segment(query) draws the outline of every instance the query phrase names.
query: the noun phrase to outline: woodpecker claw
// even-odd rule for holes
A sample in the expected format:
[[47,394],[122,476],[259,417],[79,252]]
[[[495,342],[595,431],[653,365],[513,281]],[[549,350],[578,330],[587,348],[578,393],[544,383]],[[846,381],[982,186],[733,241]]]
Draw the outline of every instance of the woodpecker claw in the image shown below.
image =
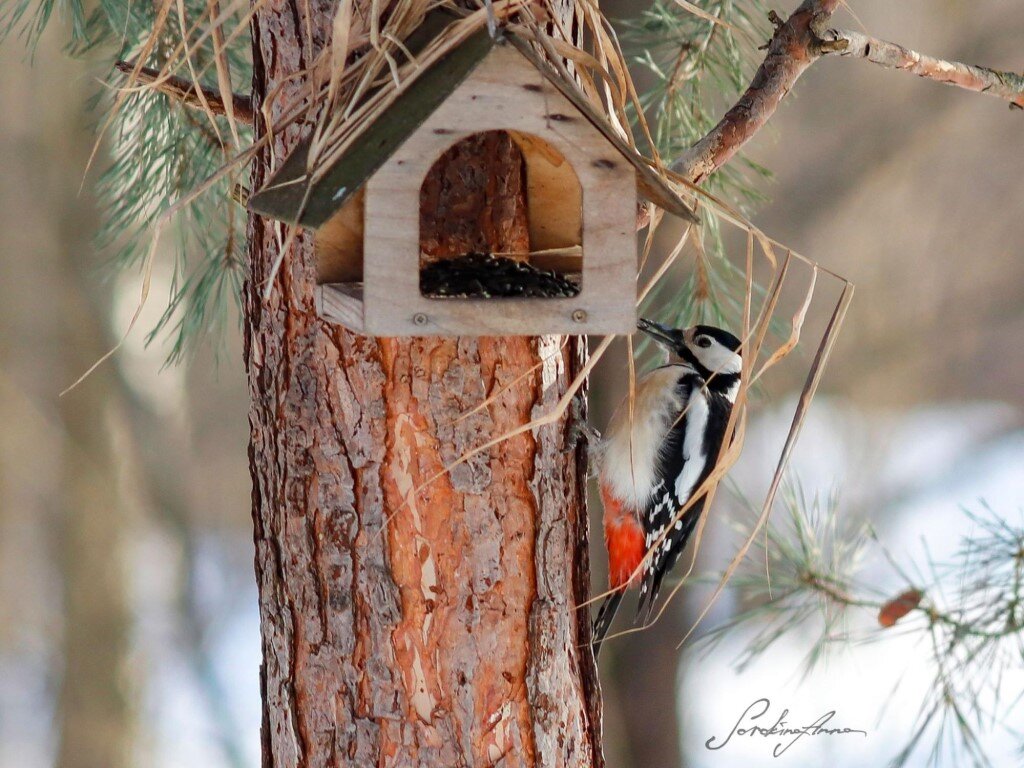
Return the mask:
[[601,441],[601,434],[595,428],[588,424],[583,414],[584,406],[582,399],[578,395],[572,399],[570,406],[570,413],[565,444],[563,448],[563,453],[570,453],[575,451],[580,442],[588,443]]

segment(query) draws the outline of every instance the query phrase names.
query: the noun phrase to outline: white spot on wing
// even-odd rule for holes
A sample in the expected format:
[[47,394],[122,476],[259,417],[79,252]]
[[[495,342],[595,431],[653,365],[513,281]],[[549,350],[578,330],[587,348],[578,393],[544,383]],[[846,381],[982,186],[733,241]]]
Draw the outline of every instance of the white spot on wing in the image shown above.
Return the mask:
[[729,388],[725,393],[725,396],[730,403],[735,403],[738,392],[740,385],[740,381],[737,379]]

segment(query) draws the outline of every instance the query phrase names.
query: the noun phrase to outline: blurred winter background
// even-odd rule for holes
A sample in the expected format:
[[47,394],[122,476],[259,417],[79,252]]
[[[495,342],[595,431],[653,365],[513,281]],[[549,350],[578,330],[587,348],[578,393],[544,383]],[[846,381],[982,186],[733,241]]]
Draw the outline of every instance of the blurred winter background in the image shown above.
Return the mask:
[[[134,332],[115,360],[62,400],[56,395],[120,336],[137,299],[140,283],[129,276],[110,280],[90,240],[98,222],[88,185],[78,190],[95,133],[85,104],[101,72],[62,57],[56,24],[29,62],[16,40],[0,51],[0,228],[0,768],[132,766],[257,766],[259,630],[253,577],[247,465],[247,396],[237,332],[187,367],[161,368],[166,352]],[[951,557],[973,525],[961,510],[987,506],[1019,527],[1024,499],[1024,315],[1023,118],[998,100],[945,88],[859,62],[834,60],[817,64],[756,144],[754,155],[777,175],[755,220],[766,232],[857,283],[857,295],[793,463],[806,495],[838,493],[841,517],[870,519],[890,556],[908,569]],[[903,631],[870,644],[838,644],[817,671],[804,678],[802,662],[814,642],[813,629],[795,631],[740,673],[733,668],[750,636],[740,629],[705,654],[674,649],[712,592],[710,586],[687,590],[654,630],[610,643],[604,656],[609,764],[615,768],[742,765],[881,766],[907,743],[929,682],[927,636]],[[1012,0],[858,0],[849,4],[869,31],[939,55],[1020,71],[1024,8]],[[771,476],[810,350],[771,373],[733,478],[750,498],[758,500]],[[801,725],[834,708],[836,725],[867,730],[869,734],[803,739],[776,761],[767,740],[748,740],[709,752],[704,741],[726,735],[748,704],[763,696]],[[740,540],[725,519],[750,520],[750,512],[721,494],[702,551],[702,571],[719,572]],[[626,380],[622,350],[594,379],[595,422],[601,427]],[[996,766],[1019,765],[1019,738],[998,725],[982,730],[983,745]],[[884,592],[906,584],[871,547],[866,578]],[[704,625],[720,623],[741,606],[728,592],[714,607]],[[171,275],[158,271],[147,324],[154,322]],[[1006,676],[1006,707],[1024,687],[1019,667]],[[851,611],[849,624],[870,628],[875,616]],[[639,6],[622,0],[605,11],[623,17]],[[807,328],[820,330],[825,303],[816,304]],[[927,765],[929,743],[908,764]],[[939,766],[961,764],[940,755]]]

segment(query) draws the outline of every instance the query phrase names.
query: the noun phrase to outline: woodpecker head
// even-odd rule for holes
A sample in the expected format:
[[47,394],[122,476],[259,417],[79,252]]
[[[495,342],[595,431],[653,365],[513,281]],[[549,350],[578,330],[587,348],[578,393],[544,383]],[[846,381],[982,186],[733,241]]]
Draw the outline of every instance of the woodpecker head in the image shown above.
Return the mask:
[[742,369],[742,360],[740,350],[741,341],[730,333],[714,326],[697,325],[687,329],[673,329],[646,319],[639,319],[638,328],[650,336],[669,352],[693,366],[708,382],[709,388],[728,394],[734,394]]

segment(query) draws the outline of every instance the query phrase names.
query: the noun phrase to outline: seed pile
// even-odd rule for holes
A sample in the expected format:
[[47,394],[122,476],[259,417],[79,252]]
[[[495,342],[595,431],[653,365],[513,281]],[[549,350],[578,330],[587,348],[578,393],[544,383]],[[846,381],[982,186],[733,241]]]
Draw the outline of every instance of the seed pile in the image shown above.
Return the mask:
[[471,253],[462,256],[433,263],[420,271],[420,284],[422,293],[427,297],[462,298],[522,297],[572,297],[579,294],[580,285],[551,270],[542,270],[528,263],[504,257],[481,253]]

